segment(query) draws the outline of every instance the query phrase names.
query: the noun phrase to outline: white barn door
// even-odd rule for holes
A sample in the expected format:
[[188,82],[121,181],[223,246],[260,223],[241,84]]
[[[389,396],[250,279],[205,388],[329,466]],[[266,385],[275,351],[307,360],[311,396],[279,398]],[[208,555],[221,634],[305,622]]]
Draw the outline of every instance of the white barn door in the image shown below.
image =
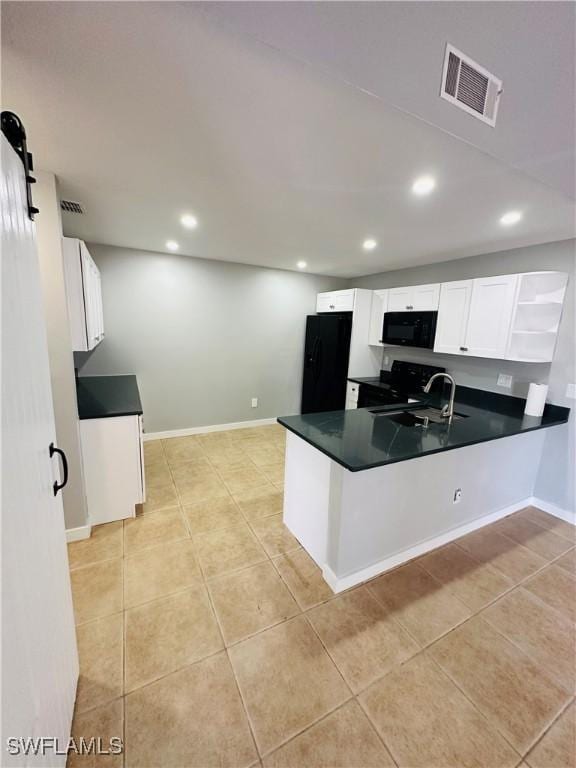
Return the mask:
[[56,737],[64,748],[69,737],[78,675],[78,663],[61,494],[54,495],[54,482],[59,479],[58,455],[49,456],[49,446],[56,441],[45,326],[34,225],[28,216],[23,164],[5,136],[1,134],[2,311],[2,531],[1,554],[2,595],[2,706],[0,766],[64,766],[67,758],[48,747],[44,754],[10,755],[7,739]]

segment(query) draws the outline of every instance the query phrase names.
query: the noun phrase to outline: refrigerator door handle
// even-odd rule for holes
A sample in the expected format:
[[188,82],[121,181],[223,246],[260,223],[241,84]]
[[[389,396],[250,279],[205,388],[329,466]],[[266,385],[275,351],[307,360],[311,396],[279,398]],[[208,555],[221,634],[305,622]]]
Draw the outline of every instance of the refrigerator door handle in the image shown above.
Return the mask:
[[317,349],[320,341],[318,335],[314,340],[310,354],[307,357],[307,367],[315,368],[316,362]]
[[316,358],[314,364],[317,374],[319,374],[320,370],[322,355],[321,356],[322,348],[322,342],[320,338],[318,338],[318,342],[316,352]]

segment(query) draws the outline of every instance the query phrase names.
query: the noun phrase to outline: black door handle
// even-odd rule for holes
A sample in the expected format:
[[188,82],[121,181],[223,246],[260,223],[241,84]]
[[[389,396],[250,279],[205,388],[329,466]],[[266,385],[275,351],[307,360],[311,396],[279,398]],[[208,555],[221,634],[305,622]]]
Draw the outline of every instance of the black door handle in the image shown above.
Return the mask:
[[53,493],[55,497],[58,492],[65,487],[68,481],[68,464],[66,456],[64,452],[60,449],[54,446],[54,443],[51,443],[49,447],[49,454],[51,459],[57,453],[61,458],[64,476],[63,481],[60,485],[57,481],[54,482],[53,487]]

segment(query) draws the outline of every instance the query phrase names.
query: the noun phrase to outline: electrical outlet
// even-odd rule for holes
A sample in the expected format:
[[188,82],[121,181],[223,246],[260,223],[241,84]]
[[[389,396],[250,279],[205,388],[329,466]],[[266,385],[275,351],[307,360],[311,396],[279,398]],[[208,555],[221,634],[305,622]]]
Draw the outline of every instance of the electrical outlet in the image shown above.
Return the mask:
[[453,499],[453,504],[457,504],[461,501],[462,497],[462,492],[461,488],[457,488],[454,492]]
[[389,360],[390,360],[388,355],[385,355],[383,359],[383,365],[385,366],[389,366]]
[[257,408],[258,406],[258,398],[254,397],[256,398],[252,398],[251,403],[251,407],[253,408]]
[[502,373],[498,375],[497,381],[497,385],[506,388],[511,389],[513,381],[513,377],[511,375],[503,374]]
[[565,394],[566,398],[572,399],[576,399],[576,383],[568,383],[566,387],[566,392]]

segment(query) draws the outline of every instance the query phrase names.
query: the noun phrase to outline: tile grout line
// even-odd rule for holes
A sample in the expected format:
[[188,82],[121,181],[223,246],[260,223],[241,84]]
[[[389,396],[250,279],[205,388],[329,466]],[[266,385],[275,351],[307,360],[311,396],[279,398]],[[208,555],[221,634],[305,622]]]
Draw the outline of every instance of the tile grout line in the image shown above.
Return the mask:
[[[523,757],[522,752],[513,745],[507,735],[501,729],[499,722],[494,721],[491,717],[484,713],[480,707],[476,704],[453,676],[439,664],[429,651],[432,646],[428,646],[425,650],[427,659],[447,678],[449,679],[465,698],[471,706],[490,727],[492,729],[501,736],[508,746],[512,749],[515,754],[519,756],[521,761]],[[474,616],[470,618],[476,618]]]
[[[524,517],[527,521],[537,526],[547,532],[552,533],[556,536],[570,542],[574,546],[576,542],[574,538],[570,537],[558,532],[552,528],[534,520],[529,517]],[[523,512],[528,509],[537,509],[541,512],[549,516],[554,520],[563,522],[570,526],[571,524],[574,529],[574,534],[576,537],[576,525],[569,523],[546,512],[539,507],[532,504],[516,513],[512,513],[498,522],[500,522],[516,514]]]
[[285,739],[271,749],[265,752],[261,756],[261,760],[269,757],[292,741],[296,739],[345,706],[354,700],[354,696],[350,694],[350,696],[333,707],[312,721],[301,730],[291,734]]
[[400,759],[388,745],[386,741],[378,728],[376,724],[372,719],[367,709],[364,704],[360,699],[358,694],[358,696],[356,696],[356,700],[361,710],[364,714],[372,727],[374,729],[387,750],[396,766],[399,767],[403,764]]
[[[473,611],[471,615],[431,641],[423,646],[410,632],[408,628],[403,625],[399,618],[397,620],[405,631],[411,636],[420,647],[421,652],[428,651],[431,647],[445,638],[454,631],[461,628],[467,623],[475,618],[479,618],[485,622],[487,621],[481,614],[500,600],[507,596],[516,589],[523,586],[523,582],[530,579],[537,573],[548,567],[552,563],[547,563],[538,570],[525,578],[525,579],[487,603],[479,609],[475,611],[464,603],[462,603],[467,609]],[[493,627],[502,637],[513,645],[534,664],[538,667],[538,669],[549,677],[551,676],[533,657],[495,627]],[[376,595],[370,590],[377,601],[386,608],[378,599]],[[432,578],[438,581],[433,575],[426,571]],[[460,690],[460,686],[454,680],[453,682]],[[361,693],[365,691],[370,686],[366,686]],[[442,588],[446,586],[438,582]],[[492,627],[492,623],[488,622],[489,626]],[[419,567],[426,570],[423,565]],[[559,554],[558,558],[564,556]],[[419,654],[414,654],[412,658]],[[365,584],[369,585],[369,581]],[[539,601],[546,605],[543,601]],[[387,675],[383,675],[380,679]],[[461,692],[466,695],[464,691]]]
[[[512,519],[523,512],[525,508],[489,524],[495,526],[495,530],[499,535],[504,537],[515,545],[520,546],[543,559],[548,560],[548,557],[533,549],[527,544],[521,541],[518,541],[508,534],[501,530],[503,523]],[[576,541],[568,538],[557,533],[526,518],[519,518],[540,529],[541,533],[551,534],[562,542],[568,543],[570,546],[563,552],[559,555],[555,555],[553,559],[560,557],[565,554],[576,546]],[[476,530],[482,531],[482,528]]]
[[[214,617],[218,625],[226,653],[232,668],[237,686],[238,686],[238,682],[236,678],[235,671],[231,662],[228,649],[244,641],[254,637],[278,625],[296,618],[300,615],[304,616],[308,624],[318,638],[322,646],[330,658],[333,664],[344,681],[345,685],[349,688],[338,666],[335,662],[330,653],[318,635],[307,614],[320,605],[326,604],[340,595],[335,594],[315,605],[304,609],[299,602],[287,583],[282,577],[282,575],[279,571],[275,561],[287,553],[283,553],[277,556],[272,556],[262,547],[267,557],[268,561],[272,562],[274,569],[292,596],[300,610],[300,613],[293,617],[288,618],[268,627],[263,628],[247,638],[240,640],[229,646],[226,645],[217,612],[216,611],[212,599],[209,586],[209,580],[204,573],[197,555],[197,550],[187,517],[183,512],[182,503],[179,503],[178,507],[181,517],[183,518],[184,524],[188,532],[188,538],[192,541],[192,546],[200,572],[202,581],[205,587]],[[549,566],[553,564],[574,548],[571,546],[567,551],[558,555],[550,561],[547,560],[544,564],[533,573],[525,577],[519,582],[513,584],[511,588],[502,593],[481,608],[476,610],[470,608],[464,603],[469,610],[473,611],[471,615],[461,622],[423,647],[419,647],[419,650],[412,656],[402,662],[399,666],[401,666],[417,656],[424,653],[428,659],[429,657],[435,665],[441,670],[443,674],[447,676],[462,693],[475,709],[480,712],[480,713],[484,719],[491,723],[488,719],[468,697],[464,691],[460,687],[438,664],[428,653],[430,647],[458,628],[462,626],[468,621],[478,616],[484,621],[487,619],[480,615],[492,605],[502,599],[515,589],[523,587],[524,583],[532,578]],[[344,702],[340,704],[334,709],[324,715],[318,720],[311,724],[301,731],[294,735],[270,752],[266,753],[267,755],[276,750],[293,739],[305,732],[333,712],[342,707],[350,701],[358,698],[365,690],[380,680],[393,670],[389,670],[389,672],[374,680],[357,694],[352,693],[352,698],[349,698]],[[533,743],[525,754],[527,755],[541,739],[563,713],[570,704],[572,700],[570,700],[563,708],[552,720],[550,724],[545,728],[543,732],[534,743]],[[233,493],[229,493],[235,506],[240,510],[241,515],[248,527],[259,542],[261,544],[260,540],[252,525],[251,521],[247,518],[245,514],[234,497]],[[230,571],[223,574],[219,574],[215,577],[211,577],[211,581],[217,578],[248,569],[260,564],[254,564]],[[217,654],[210,654],[210,655],[182,667],[158,679],[162,679],[167,676],[200,662]],[[367,586],[372,597],[382,606],[382,604],[375,595],[369,588],[369,583],[380,577],[376,577],[355,587],[351,588],[353,589],[364,586]],[[122,593],[123,597],[123,607],[122,612],[125,616],[126,612],[125,597],[124,569],[122,569],[122,580],[123,589]],[[444,584],[437,579],[423,566],[419,566],[437,582],[441,588],[445,588],[449,585]],[[480,565],[486,565],[469,553],[463,550],[468,557],[469,557]],[[129,559],[124,552],[124,531],[122,531],[122,542],[123,550],[122,561]],[[409,631],[394,617],[392,617],[410,637],[413,637]],[[374,728],[379,737],[381,737],[375,725],[371,720],[367,713],[365,712],[372,728]],[[107,617],[105,616],[92,618],[87,622],[83,622],[84,625],[91,621],[95,621]],[[490,566],[492,570],[502,573],[505,577],[509,578],[507,575],[494,567]],[[496,631],[514,645],[516,644],[496,629]],[[247,717],[249,718],[248,712],[240,692],[240,694]],[[524,546],[520,543],[510,539],[511,542],[516,546]],[[254,734],[252,734],[256,748],[257,754],[260,754],[255,739]],[[147,604],[147,603],[157,599],[161,599],[169,595],[164,595],[142,604]],[[540,525],[543,531],[553,533],[555,533]],[[155,680],[134,690],[140,690],[140,688],[158,681]],[[384,744],[389,753],[392,754],[390,750],[383,740]],[[152,548],[147,548],[140,551],[144,552],[148,551]],[[539,601],[545,604],[538,596],[535,596]],[[210,503],[211,499],[207,499],[205,503]],[[525,654],[528,655],[523,649],[519,649]],[[169,464],[170,474],[173,477],[170,466]],[[129,694],[124,693],[123,699]],[[539,523],[532,523],[538,527]],[[158,546],[161,546],[165,542],[161,542]],[[397,569],[392,569],[387,573],[389,573]],[[209,465],[213,466],[208,458]],[[185,589],[191,589],[190,585]],[[516,753],[518,751],[513,747],[512,747]],[[109,560],[118,559],[116,558],[110,558]],[[219,477],[220,477],[219,473],[215,470]],[[454,598],[461,602],[459,598]],[[126,639],[124,634],[124,644]],[[124,664],[125,662],[125,652],[124,654]],[[421,644],[416,641],[418,646]],[[181,501],[179,494],[178,496],[179,500]],[[180,542],[185,539],[179,539]],[[141,554],[138,551],[136,555]],[[223,530],[226,528],[218,529],[219,530]],[[104,561],[95,561],[98,562],[106,562]],[[176,593],[168,593],[172,595]],[[386,605],[382,607],[386,609]],[[116,614],[108,614],[112,616]],[[402,564],[400,567],[407,564]],[[361,707],[363,712],[365,710]],[[500,732],[498,728],[495,729]],[[567,570],[566,572],[571,575]],[[185,591],[184,589],[179,591]],[[506,741],[508,740],[504,737]]]
[[[531,653],[523,648],[512,638],[507,635],[499,627],[495,625],[487,618],[481,614],[493,605],[493,603],[484,608],[472,618],[477,618],[488,624],[491,629],[512,645],[536,667],[540,673],[547,677],[560,688],[569,696],[573,695],[570,690],[566,689],[547,668],[543,664],[533,657]],[[543,601],[539,601],[544,605]]]
[[[380,743],[384,745],[385,749],[389,752],[387,747],[379,733],[370,719],[366,714],[363,709],[357,701],[357,696],[353,696],[340,703],[338,706],[322,715],[321,717],[308,725],[303,729],[290,737],[266,753],[263,757],[268,757],[274,754],[281,749],[302,736],[315,727],[351,703],[357,703],[367,720],[370,727],[374,732]],[[395,766],[400,765],[394,760]]]
[[544,729],[524,754],[522,758],[524,760],[528,757],[530,753],[544,738],[548,732],[558,721],[565,713],[576,701],[576,697],[572,695],[566,704],[557,714],[552,720],[550,724]]
[[[200,559],[197,556],[197,561],[204,583],[205,589],[212,613],[218,629],[223,647],[223,652],[225,653],[234,682],[246,720],[254,748],[257,758],[260,758],[260,752],[256,741],[254,728],[245,703],[228,649],[219,617],[207,581]],[[189,529],[189,523],[187,519],[186,524]]]
[[[236,643],[229,646],[226,642],[218,613],[215,607],[208,583],[208,578],[205,573],[199,558],[197,558],[199,568],[203,577],[206,590],[211,607],[221,638],[223,645],[223,649],[226,654],[235,684],[243,709],[249,729],[253,745],[258,759],[262,757],[255,734],[255,729],[246,704],[229,651],[229,647],[233,647],[244,641],[241,640]],[[233,502],[237,508],[251,531],[255,535],[240,506],[230,493]],[[186,518],[185,523],[189,531],[191,539],[194,539],[191,532],[188,520]],[[254,567],[254,564],[237,570],[243,571],[250,567]],[[251,637],[253,637],[271,627],[260,630]],[[262,548],[266,555],[268,561],[271,561],[266,551]],[[229,575],[229,571],[218,576]]]
[[[223,646],[223,650],[226,656],[244,713],[247,722],[255,752],[258,759],[261,758],[260,751],[256,740],[254,727],[239,684],[234,666],[231,659],[226,642],[218,613],[215,607],[208,583],[208,580],[202,566],[200,558],[197,557],[198,566],[204,581],[206,591],[211,608],[221,639]],[[188,519],[186,518],[185,523],[189,531],[191,539],[193,539]],[[230,495],[235,505],[239,508],[231,493]],[[242,509],[239,510],[242,515]],[[197,551],[195,548],[195,555]]]
[[256,754],[258,759],[261,761],[262,757],[256,738],[254,725],[241,689],[239,683],[237,676],[228,648],[226,646],[224,650],[226,655],[232,674],[236,688],[246,719]]
[[[394,616],[396,620],[421,649],[424,650],[431,645],[457,628],[461,626],[475,616],[474,611],[461,600],[457,597],[451,594],[451,598],[455,599],[462,607],[471,612],[471,615],[458,622],[435,638],[431,641],[423,645],[402,621],[401,618]],[[371,594],[382,607],[388,611],[390,610],[370,587],[370,584],[382,576],[383,577],[395,570],[399,570],[395,568],[378,576],[365,583]],[[416,567],[427,575],[437,584],[440,589],[447,588],[436,578],[415,561],[411,561],[410,565]],[[402,565],[397,568],[402,568]],[[437,593],[438,587],[435,591]]]

